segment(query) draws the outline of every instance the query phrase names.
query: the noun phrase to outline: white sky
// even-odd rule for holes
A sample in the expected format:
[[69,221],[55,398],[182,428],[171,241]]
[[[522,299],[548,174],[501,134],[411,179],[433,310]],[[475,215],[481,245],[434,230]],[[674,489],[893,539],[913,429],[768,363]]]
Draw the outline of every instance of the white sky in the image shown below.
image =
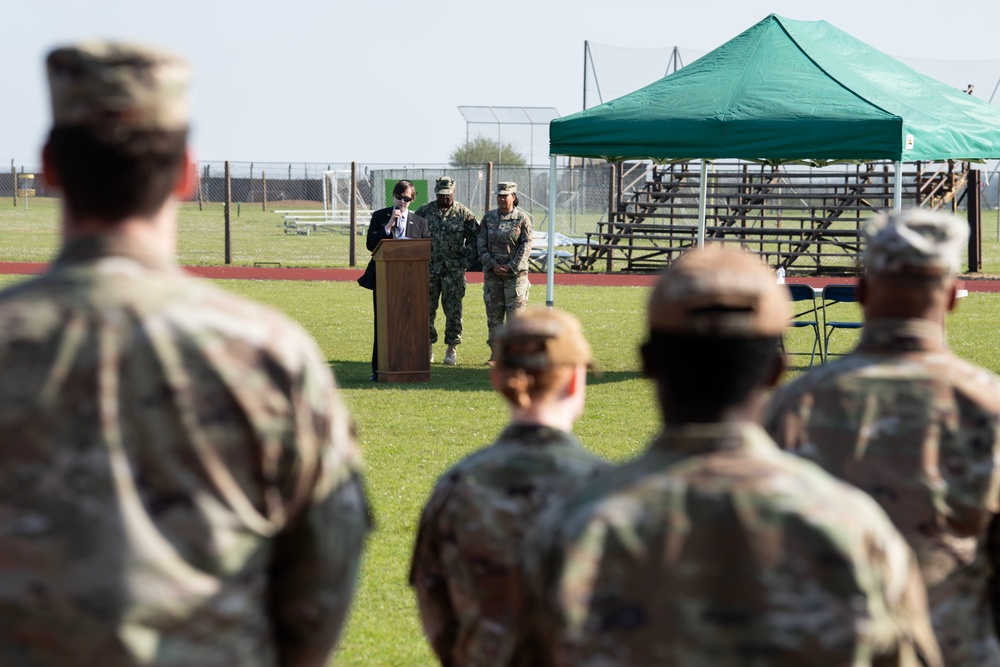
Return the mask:
[[[0,165],[35,165],[50,118],[43,66],[44,54],[55,45],[87,38],[111,37],[150,41],[177,50],[191,61],[194,71],[194,144],[199,158],[211,160],[341,163],[443,164],[452,148],[464,141],[467,129],[458,105],[552,106],[565,115],[582,109],[583,41],[611,46],[652,48],[677,46],[702,53],[715,48],[773,12],[794,20],[825,20],[880,50],[915,65],[914,59],[1000,61],[1000,0],[980,0],[943,4],[937,0],[832,0],[822,3],[803,0],[708,0],[681,2],[662,0],[508,0],[499,3],[453,0],[399,2],[395,0],[230,1],[212,0],[50,0],[35,4],[3,1],[4,29],[0,44]],[[990,80],[976,81],[976,95],[986,100],[1000,75],[998,69]],[[16,19],[18,7],[24,10],[23,22]]]

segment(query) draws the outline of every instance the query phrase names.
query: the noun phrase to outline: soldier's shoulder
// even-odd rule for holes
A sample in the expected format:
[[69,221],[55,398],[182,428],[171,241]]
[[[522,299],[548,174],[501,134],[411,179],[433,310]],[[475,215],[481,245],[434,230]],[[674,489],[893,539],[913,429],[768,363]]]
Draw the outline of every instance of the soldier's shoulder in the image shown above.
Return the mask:
[[416,209],[415,215],[426,218],[436,210],[437,206],[435,202],[427,202]]
[[452,205],[461,216],[466,218],[471,217],[475,218],[475,215],[470,208],[465,205],[457,201]]
[[984,407],[994,411],[1000,412],[1000,376],[989,370],[959,357],[949,351],[947,355],[935,361],[938,369],[935,374],[947,377],[953,386],[964,395]]

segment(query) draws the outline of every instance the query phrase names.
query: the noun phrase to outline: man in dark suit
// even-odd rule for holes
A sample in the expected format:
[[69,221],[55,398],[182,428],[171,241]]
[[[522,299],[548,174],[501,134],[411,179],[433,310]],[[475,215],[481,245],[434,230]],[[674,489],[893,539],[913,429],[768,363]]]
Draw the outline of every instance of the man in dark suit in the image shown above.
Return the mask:
[[[409,206],[415,197],[415,189],[413,183],[407,180],[399,180],[393,188],[393,206],[373,212],[367,234],[366,247],[372,253],[380,241],[389,238],[430,238],[428,226],[425,219],[409,211]],[[375,263],[373,258],[369,263],[362,277],[358,279],[358,284],[373,291],[374,334],[371,381],[377,381],[378,344]]]

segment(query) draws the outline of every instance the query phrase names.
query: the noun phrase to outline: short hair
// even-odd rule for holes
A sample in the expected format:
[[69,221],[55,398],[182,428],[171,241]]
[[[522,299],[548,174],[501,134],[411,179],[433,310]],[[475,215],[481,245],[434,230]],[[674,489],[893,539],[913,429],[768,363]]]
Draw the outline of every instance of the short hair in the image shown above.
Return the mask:
[[183,169],[188,130],[136,130],[122,126],[99,129],[79,126],[55,126],[49,133],[46,148],[48,157],[59,178],[65,207],[75,216],[93,218],[112,225],[133,216],[149,216],[155,214],[168,198]]
[[692,405],[721,408],[740,404],[748,398],[753,390],[764,385],[780,353],[780,337],[727,337],[674,334],[653,331],[642,347],[646,374],[656,378],[663,383],[676,406]]
[[415,197],[416,193],[416,189],[413,183],[408,180],[399,180],[395,185],[393,189],[393,196],[398,197],[403,196],[407,190],[412,189]]

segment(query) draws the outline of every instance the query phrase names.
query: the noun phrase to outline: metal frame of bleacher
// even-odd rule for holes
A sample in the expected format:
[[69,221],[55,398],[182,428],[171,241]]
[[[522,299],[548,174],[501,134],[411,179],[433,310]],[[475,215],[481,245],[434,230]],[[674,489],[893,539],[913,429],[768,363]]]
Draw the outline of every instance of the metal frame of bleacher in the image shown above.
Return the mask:
[[[863,224],[875,212],[892,208],[893,174],[889,163],[873,163],[814,169],[729,162],[716,164],[708,177],[706,241],[738,245],[761,255],[769,264],[802,275],[853,275],[860,272],[859,257]],[[641,163],[615,163],[607,222],[598,222],[598,230],[587,234],[586,243],[576,246],[577,270],[651,272],[662,270],[679,254],[696,245],[700,170],[695,162],[660,165]],[[950,161],[939,163],[908,163],[903,174],[904,201],[929,208],[951,207],[953,212],[966,193],[970,164]]]

